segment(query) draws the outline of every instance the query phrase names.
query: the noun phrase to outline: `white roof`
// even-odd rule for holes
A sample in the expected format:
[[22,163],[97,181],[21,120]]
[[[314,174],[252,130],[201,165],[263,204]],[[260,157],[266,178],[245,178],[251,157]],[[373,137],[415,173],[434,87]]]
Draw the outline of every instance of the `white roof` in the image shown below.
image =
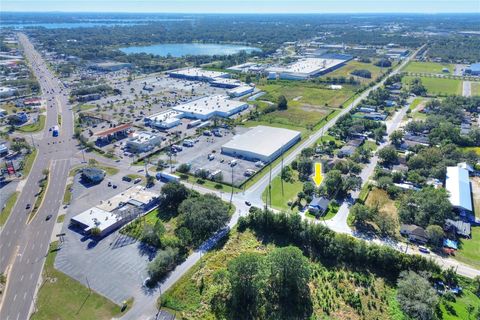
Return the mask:
[[184,113],[173,110],[170,110],[158,113],[148,116],[147,118],[154,122],[174,123],[175,122],[182,118],[183,114]]
[[218,78],[211,82],[211,84],[217,84],[234,85],[238,86],[242,85],[242,82],[236,79],[224,78]]
[[242,86],[238,87],[228,90],[227,93],[232,94],[240,94],[248,91],[253,89],[253,87],[249,86]]
[[121,203],[127,203],[131,200],[137,201],[143,204],[147,204],[155,198],[157,197],[157,194],[147,190],[143,187],[138,185],[130,188],[119,194],[118,194],[96,206],[98,208],[107,211],[112,211],[118,208]]
[[184,69],[177,70],[175,71],[171,71],[170,74],[191,77],[214,78],[221,78],[229,76],[229,74],[224,72],[206,70],[199,68],[186,68]]
[[94,228],[98,228],[102,231],[106,229],[122,219],[122,218],[118,216],[112,212],[106,211],[96,207],[93,207],[79,214],[72,218],[72,220],[87,226],[86,231]]
[[142,143],[146,143],[152,140],[154,140],[158,138],[158,135],[153,134],[148,132],[138,132],[134,133],[132,137],[129,141],[132,142],[141,144]]
[[449,199],[452,205],[456,207],[464,208],[465,210],[472,211],[471,189],[470,184],[468,171],[466,169],[456,166],[452,167],[447,167],[446,180],[445,186],[447,191],[449,192]]
[[305,58],[297,61],[287,66],[283,67],[278,67],[270,68],[269,71],[284,73],[288,73],[306,75],[315,74],[320,72],[323,70],[328,69],[346,61],[345,60],[339,59],[310,58]]
[[218,112],[229,113],[246,104],[245,102],[233,100],[230,100],[228,96],[218,95],[213,95],[215,96],[210,96],[191,101],[190,102],[173,107],[174,110],[187,113],[192,113],[202,115],[206,115],[210,114],[214,112]]
[[300,136],[300,132],[288,129],[265,126],[257,126],[243,134],[234,136],[232,140],[223,145],[224,148],[235,149],[241,151],[245,151],[257,154],[265,157],[269,157],[291,141]]

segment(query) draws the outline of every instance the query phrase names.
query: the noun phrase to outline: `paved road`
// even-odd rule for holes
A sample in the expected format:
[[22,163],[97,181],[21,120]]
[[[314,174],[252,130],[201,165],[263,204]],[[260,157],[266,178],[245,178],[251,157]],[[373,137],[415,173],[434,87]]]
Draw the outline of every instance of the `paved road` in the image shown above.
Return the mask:
[[[47,110],[46,127],[35,142],[35,146],[38,152],[37,157],[22,189],[18,200],[3,230],[0,234],[0,271],[7,274],[7,286],[0,310],[0,319],[28,319],[35,294],[39,278],[41,274],[51,235],[62,200],[70,165],[71,154],[75,147],[75,142],[72,138],[73,130],[73,120],[72,113],[67,108],[67,97],[60,91],[64,91],[59,82],[50,72],[42,58],[24,34],[19,34],[19,40],[30,66],[41,86],[43,98],[47,100]],[[43,202],[33,220],[27,224],[28,215],[31,211],[25,209],[27,204],[34,204],[36,195],[39,190],[38,182],[42,177],[42,170],[50,169],[48,186]],[[48,129],[57,124],[57,114],[62,114],[62,125],[59,137],[53,138]],[[54,216],[47,222],[46,216],[50,214]]]
[[463,81],[463,86],[462,95],[465,97],[470,97],[471,95],[471,81]]

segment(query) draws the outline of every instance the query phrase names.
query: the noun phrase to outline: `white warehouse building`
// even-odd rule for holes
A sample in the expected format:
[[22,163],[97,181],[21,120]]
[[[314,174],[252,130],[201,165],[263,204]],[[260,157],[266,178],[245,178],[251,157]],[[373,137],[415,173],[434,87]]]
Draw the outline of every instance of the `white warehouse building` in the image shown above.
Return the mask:
[[170,77],[194,81],[204,81],[211,82],[219,79],[220,78],[229,78],[231,74],[223,72],[206,70],[199,68],[185,68],[183,69],[175,70],[168,73]]
[[344,65],[350,58],[350,57],[343,55],[333,55],[323,58],[304,58],[285,66],[273,67],[266,70],[270,72],[278,74],[280,79],[297,80],[304,80],[324,74],[334,70]]
[[469,177],[469,173],[467,169],[456,166],[447,167],[445,187],[449,194],[449,199],[453,207],[457,209],[462,211],[473,212],[472,205],[471,187]]
[[207,120],[215,116],[227,118],[248,108],[248,103],[234,100],[230,100],[228,96],[218,95],[214,95],[191,101],[187,103],[176,106],[171,109],[183,113],[184,117],[196,119]]
[[297,131],[287,129],[265,126],[257,126],[243,134],[234,136],[232,140],[223,145],[221,149],[222,153],[228,155],[235,157],[242,158],[252,161],[261,161],[265,163],[269,163],[278,157],[301,139],[301,133]]

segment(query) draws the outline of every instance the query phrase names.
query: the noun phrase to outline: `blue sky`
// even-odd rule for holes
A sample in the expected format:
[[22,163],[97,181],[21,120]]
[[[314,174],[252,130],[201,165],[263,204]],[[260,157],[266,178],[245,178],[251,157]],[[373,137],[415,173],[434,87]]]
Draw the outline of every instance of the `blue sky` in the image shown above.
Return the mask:
[[480,0],[344,0],[223,0],[139,0],[135,1],[129,0],[0,0],[0,7],[2,11],[45,11],[126,12],[166,12],[189,13],[335,13],[398,12],[439,13],[448,12],[459,12],[480,13]]

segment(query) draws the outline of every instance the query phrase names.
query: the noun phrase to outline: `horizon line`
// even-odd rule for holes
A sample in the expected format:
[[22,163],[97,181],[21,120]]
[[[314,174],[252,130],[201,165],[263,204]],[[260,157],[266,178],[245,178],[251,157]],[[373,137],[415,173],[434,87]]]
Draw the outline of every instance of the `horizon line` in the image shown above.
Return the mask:
[[480,12],[467,12],[447,11],[431,12],[413,11],[395,12],[391,11],[373,12],[343,12],[339,11],[323,12],[296,12],[292,13],[284,12],[176,12],[160,11],[156,12],[146,11],[77,11],[79,10],[71,11],[57,10],[41,11],[8,10],[10,11],[1,11],[0,14],[11,13],[92,13],[115,14],[187,14],[200,14],[223,15],[239,14],[258,15],[308,15],[347,14],[399,14],[397,15],[406,14],[433,15],[440,14],[459,14],[480,15]]

